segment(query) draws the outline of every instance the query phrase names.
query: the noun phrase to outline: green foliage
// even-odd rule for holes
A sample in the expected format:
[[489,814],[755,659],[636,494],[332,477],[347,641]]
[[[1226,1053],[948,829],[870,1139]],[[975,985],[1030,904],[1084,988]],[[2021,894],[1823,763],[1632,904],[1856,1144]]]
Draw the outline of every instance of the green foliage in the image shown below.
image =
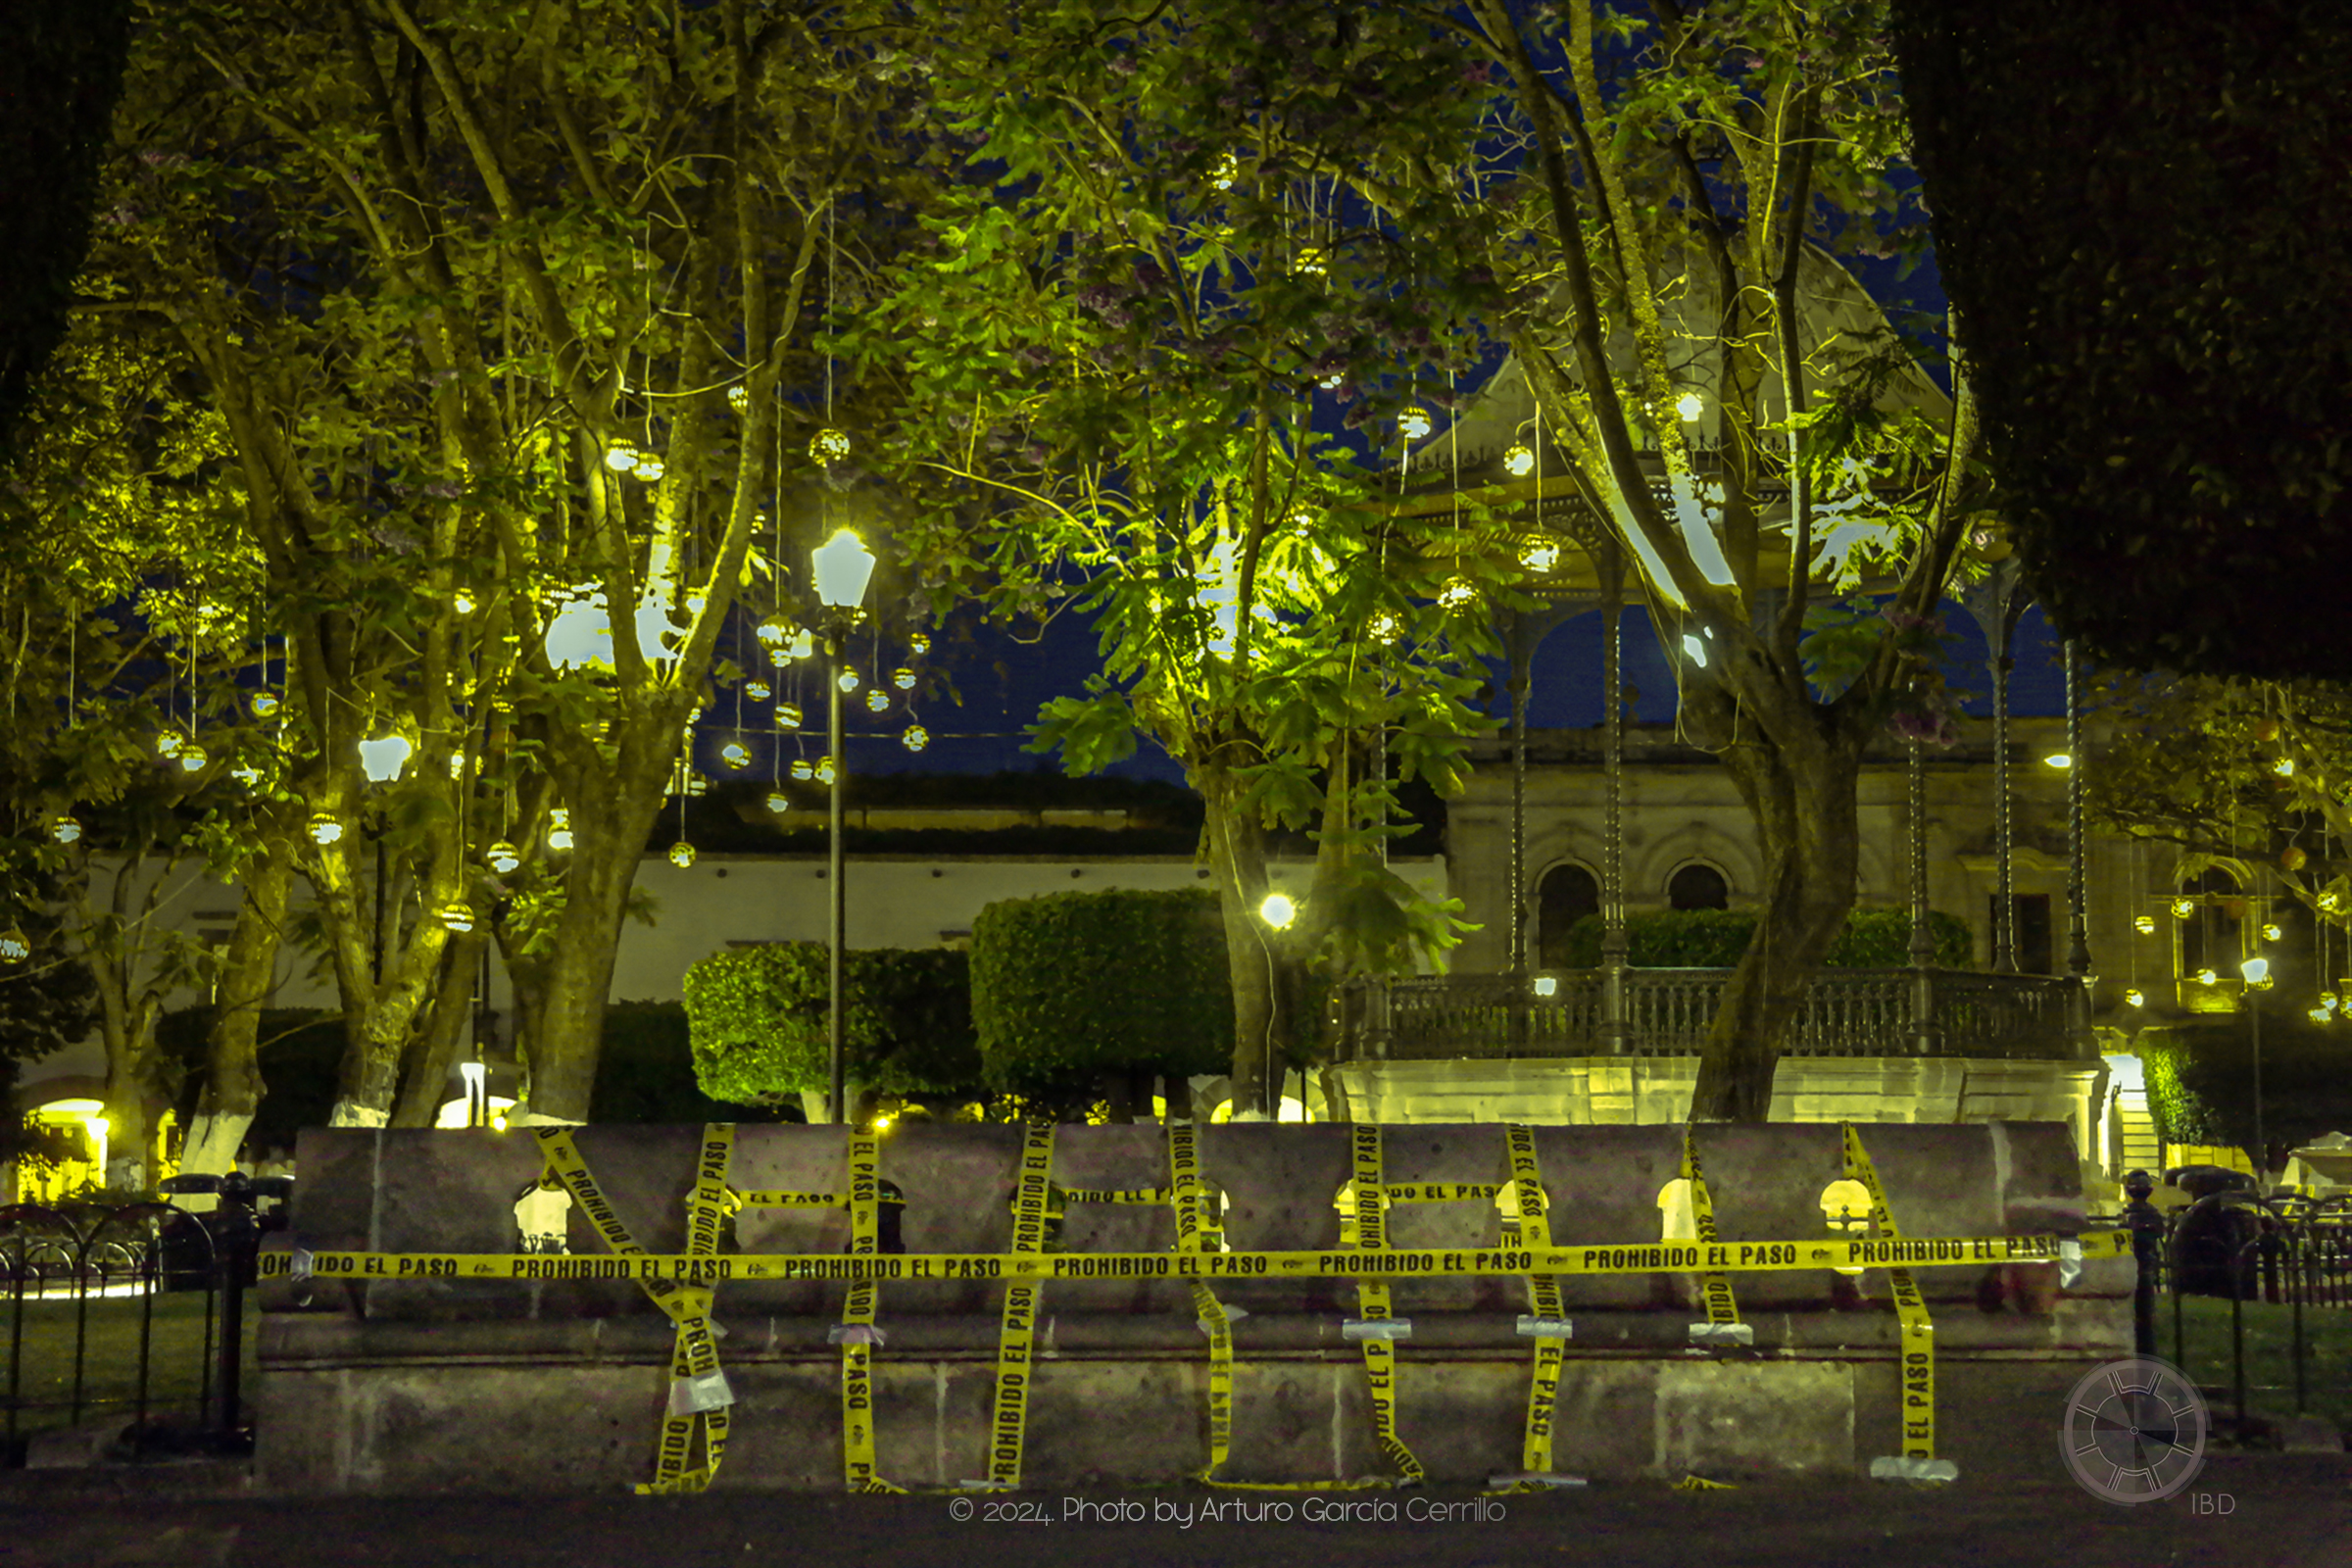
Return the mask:
[[2055,621],[2103,661],[2203,673],[2352,679],[2352,645],[2341,634],[2341,565],[2351,548],[2352,341],[2322,324],[2341,311],[2341,260],[2352,248],[2352,207],[2342,202],[2342,127],[2352,114],[2352,11],[2276,0],[2219,6],[1982,5],[1970,0],[1894,0],[1892,29],[1943,278],[1962,320],[1984,416],[2028,572]]
[[[823,943],[791,942],[723,950],[690,965],[682,981],[696,1081],[710,1099],[740,1104],[783,1103],[789,1096],[829,1088],[829,952]],[[850,1082],[896,1094],[953,1091],[978,1085],[983,1073],[973,1030],[969,958],[960,951],[929,950],[851,950],[843,955],[845,1076]]]
[[1234,1013],[1224,932],[1215,896],[1203,888],[1162,892],[1128,890],[1059,894],[989,904],[974,920],[971,956],[972,1016],[989,1084],[1019,1094],[1061,1095],[1110,1072],[1149,1071],[1179,1076],[1222,1071],[1234,1050]]
[[[1753,909],[1665,910],[1633,913],[1627,918],[1628,961],[1633,967],[1735,967],[1748,946],[1758,919]],[[1856,908],[1848,912],[1845,927],[1823,960],[1830,967],[1884,968],[1909,964],[1910,921],[1906,910]],[[1930,919],[1936,942],[1936,965],[1963,970],[1973,965],[1973,937],[1965,920],[1932,909]],[[1600,963],[1602,916],[1590,913],[1571,926],[1567,938],[1568,968],[1594,968]]]
[[[2145,1027],[2133,1047],[2143,1061],[2152,1119],[2167,1142],[2239,1148],[2254,1152],[2254,1043],[2250,1020],[2243,1015]],[[2261,1063],[2263,1132],[2275,1162],[2289,1149],[2352,1125],[2352,1083],[2342,1071],[2346,1049],[2342,1024],[2315,1024],[2274,991],[2262,994]]]
[[713,1100],[702,1091],[691,1047],[691,1027],[685,1005],[677,1002],[628,1001],[608,1004],[590,1119],[594,1123],[686,1124],[743,1119],[739,1107]]

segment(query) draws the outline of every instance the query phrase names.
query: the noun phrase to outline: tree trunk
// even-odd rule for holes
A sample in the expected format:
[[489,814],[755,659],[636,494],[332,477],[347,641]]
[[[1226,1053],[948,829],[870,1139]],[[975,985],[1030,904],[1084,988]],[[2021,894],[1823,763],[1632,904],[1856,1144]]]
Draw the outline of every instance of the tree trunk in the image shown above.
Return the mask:
[[108,1042],[108,1076],[104,1099],[107,1124],[107,1154],[102,1180],[107,1187],[119,1192],[141,1192],[152,1178],[149,1161],[152,1129],[148,1112],[148,1085],[152,1077],[156,1049],[152,1029],[143,1036]]
[[[1769,1120],[1781,1037],[1799,1009],[1854,901],[1857,879],[1859,741],[1834,732],[1837,719],[1808,702],[1758,714],[1754,692],[1747,692],[1742,735],[1721,755],[1753,821],[1765,863],[1766,884],[1753,939],[1728,982],[1703,1052],[1690,1113],[1692,1120],[1759,1122]],[[1728,699],[1693,688],[1685,694],[1686,711],[1729,704]]]
[[390,1125],[411,1128],[432,1128],[448,1093],[447,1084],[465,1047],[466,1027],[475,1011],[474,981],[486,938],[478,925],[474,931],[455,936],[444,949],[440,981],[436,989],[427,1025],[418,1037]]
[[206,1077],[178,1162],[182,1173],[223,1175],[235,1167],[236,1155],[267,1090],[258,1067],[258,1036],[261,1014],[274,988],[274,973],[293,868],[292,850],[281,841],[271,841],[246,873],[240,906],[217,986],[215,1011],[209,1034]]
[[1283,1061],[1288,1042],[1282,1038],[1272,936],[1255,912],[1266,887],[1262,827],[1238,804],[1242,785],[1221,767],[1210,763],[1195,769],[1195,784],[1203,797],[1211,861],[1227,942],[1236,1029],[1231,1075],[1233,1115],[1270,1116],[1268,1060]]

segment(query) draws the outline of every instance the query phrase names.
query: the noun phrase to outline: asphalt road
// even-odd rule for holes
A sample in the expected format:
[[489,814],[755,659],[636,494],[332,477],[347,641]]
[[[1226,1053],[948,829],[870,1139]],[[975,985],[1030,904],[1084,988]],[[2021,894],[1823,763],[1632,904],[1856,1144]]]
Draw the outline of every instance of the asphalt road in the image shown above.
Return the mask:
[[1488,1499],[1464,1491],[1274,1493],[1190,1489],[1002,1497],[867,1497],[723,1491],[696,1497],[646,1499],[623,1494],[524,1497],[301,1498],[171,1496],[164,1481],[17,1473],[0,1494],[0,1564],[6,1568],[256,1567],[409,1568],[745,1564],[775,1559],[910,1568],[980,1563],[1012,1568],[1327,1563],[1336,1568],[1476,1568],[1597,1562],[1613,1568],[1843,1568],[1847,1564],[1972,1568],[2138,1568],[2177,1561],[2267,1568],[2343,1568],[2352,1562],[2352,1461],[2341,1455],[2216,1455],[2187,1494],[2129,1510],[2095,1500],[2065,1482],[1926,1489],[1812,1478],[1692,1493],[1650,1482]]

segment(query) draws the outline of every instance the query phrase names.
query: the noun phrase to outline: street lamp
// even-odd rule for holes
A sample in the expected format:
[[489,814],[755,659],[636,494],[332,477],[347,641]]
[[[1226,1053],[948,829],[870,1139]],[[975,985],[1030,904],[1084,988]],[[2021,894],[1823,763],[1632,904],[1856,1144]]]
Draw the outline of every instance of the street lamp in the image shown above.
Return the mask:
[[2269,965],[2267,958],[2257,956],[2246,958],[2241,964],[2250,1018],[2252,1060],[2252,1078],[2255,1143],[2254,1156],[2257,1196],[2260,1197],[2267,1166],[2267,1156],[2264,1135],[2260,1042],[2260,1013],[2257,993],[2267,981]]
[[828,970],[829,1119],[835,1125],[846,1123],[842,972],[846,917],[843,841],[843,808],[846,763],[843,731],[843,662],[847,634],[854,622],[875,561],[852,529],[843,527],[811,555],[817,595],[827,611],[825,637],[832,677],[827,683],[829,751],[833,764],[829,786],[828,871],[830,914]]

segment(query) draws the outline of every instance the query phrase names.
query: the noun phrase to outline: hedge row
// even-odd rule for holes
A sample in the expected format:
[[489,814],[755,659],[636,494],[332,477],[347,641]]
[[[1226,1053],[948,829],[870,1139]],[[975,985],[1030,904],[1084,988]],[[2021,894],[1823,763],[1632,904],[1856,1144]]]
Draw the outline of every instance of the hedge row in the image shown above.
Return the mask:
[[[1631,914],[1627,919],[1628,964],[1638,967],[1728,968],[1737,965],[1748,946],[1758,919],[1753,909],[1661,910]],[[1857,908],[1849,912],[1844,931],[1833,945],[1824,962],[1831,967],[1884,968],[1909,964],[1910,917],[1904,909]],[[1930,922],[1935,941],[1935,962],[1941,967],[1963,969],[1973,967],[1973,937],[1967,922],[1939,911],[1930,911]],[[1599,914],[1587,914],[1572,925],[1566,937],[1566,967],[1598,968],[1604,921]]]
[[[695,1079],[713,1100],[746,1104],[775,1103],[830,1085],[828,948],[822,943],[785,942],[722,951],[691,964],[682,980]],[[953,1091],[977,1086],[983,1073],[973,1032],[969,960],[964,953],[945,949],[850,951],[843,955],[845,1078],[892,1094]]]

